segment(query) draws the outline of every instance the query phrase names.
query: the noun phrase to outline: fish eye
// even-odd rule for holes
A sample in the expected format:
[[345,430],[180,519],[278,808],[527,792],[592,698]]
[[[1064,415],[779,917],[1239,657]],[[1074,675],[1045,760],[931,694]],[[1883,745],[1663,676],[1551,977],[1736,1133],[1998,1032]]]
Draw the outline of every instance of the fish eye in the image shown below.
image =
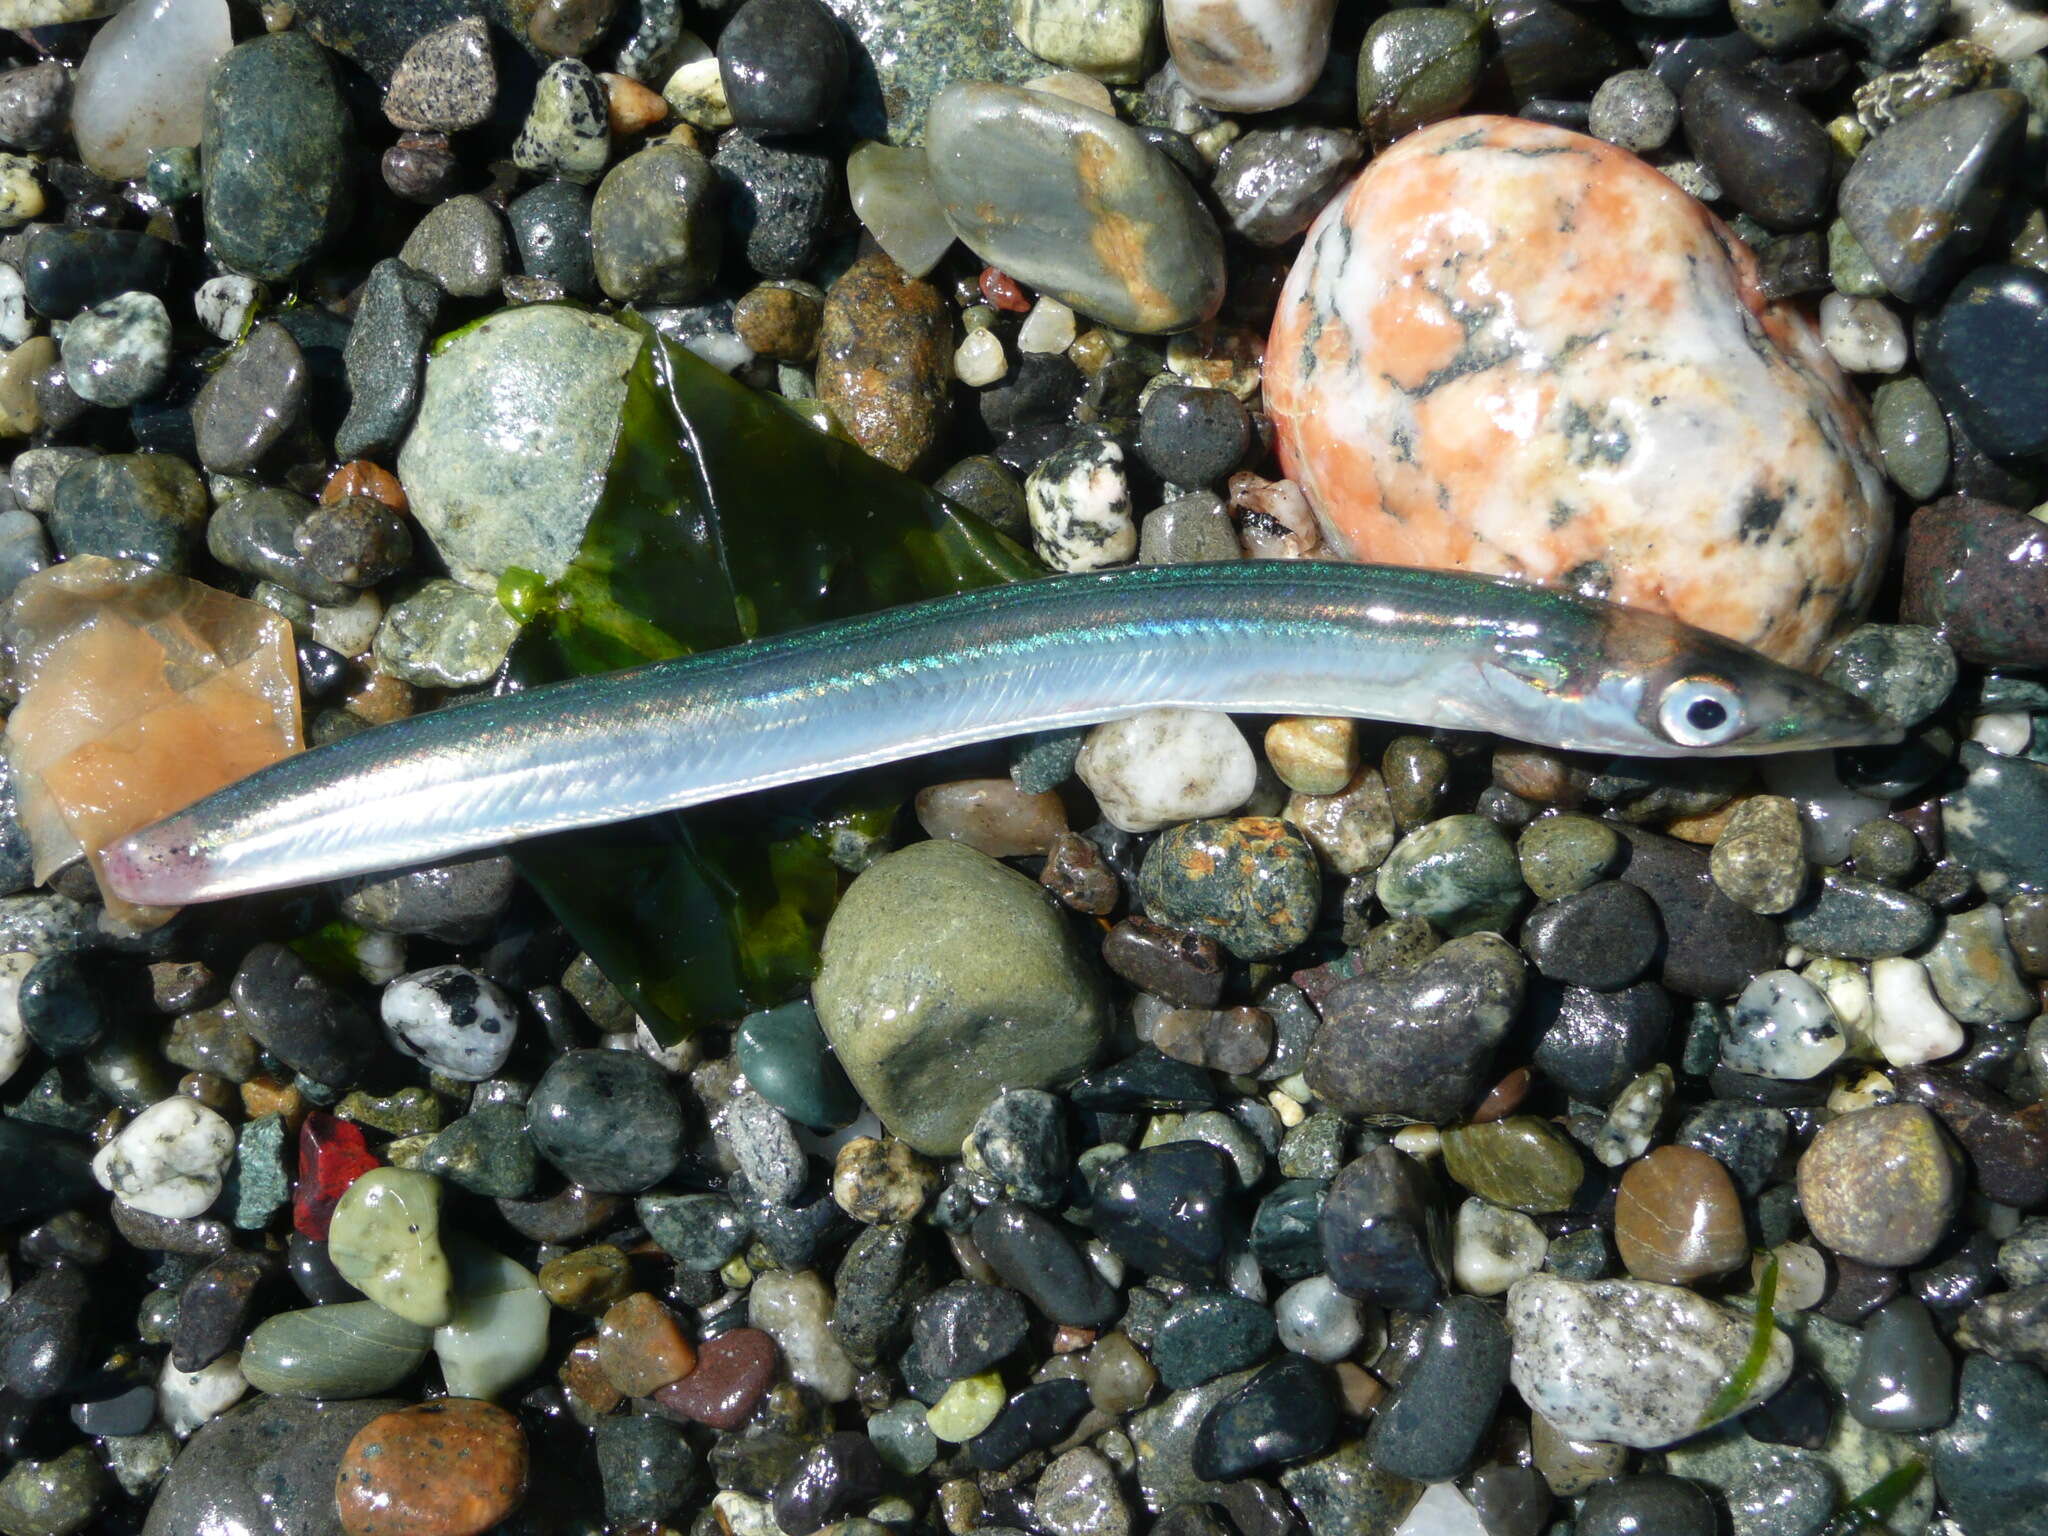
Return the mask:
[[1704,748],[1722,745],[1746,731],[1746,722],[1742,702],[1737,693],[1719,680],[1705,677],[1686,677],[1668,686],[1659,703],[1658,722],[1665,735],[1677,745]]

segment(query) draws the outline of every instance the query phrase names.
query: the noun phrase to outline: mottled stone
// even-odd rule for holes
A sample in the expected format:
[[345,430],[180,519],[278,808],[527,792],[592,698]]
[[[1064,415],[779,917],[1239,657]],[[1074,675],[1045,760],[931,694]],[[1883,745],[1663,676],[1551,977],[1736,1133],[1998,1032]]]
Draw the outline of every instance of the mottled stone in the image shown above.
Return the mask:
[[204,180],[202,195],[208,241],[217,258],[237,272],[265,280],[283,280],[340,233],[351,210],[351,124],[333,69],[322,49],[305,32],[295,30],[252,39],[234,48],[215,68],[209,80],[201,141]]
[[695,149],[678,143],[657,143],[623,159],[606,174],[591,204],[591,243],[597,281],[607,295],[622,304],[683,304],[699,297],[716,275],[722,236],[717,197],[717,180],[709,161]]
[[[1278,427],[1282,463],[1318,509],[1338,549],[1354,558],[1483,570],[1597,589],[1618,600],[1660,609],[1798,664],[1815,658],[1841,618],[1859,613],[1873,592],[1890,523],[1874,446],[1841,376],[1796,308],[1761,299],[1751,256],[1665,178],[1612,145],[1524,121],[1484,117],[1431,126],[1378,158],[1320,218],[1284,291],[1267,353],[1266,400]],[[1460,276],[1449,294],[1414,276],[1449,259]],[[1525,390],[1526,416],[1472,404]],[[1700,415],[1706,397],[1749,401],[1744,409]],[[1589,312],[1605,327],[1595,345],[1581,344]],[[1448,200],[1467,214],[1455,223],[1432,219]],[[1675,327],[1694,338],[1680,354],[1671,347]],[[1511,264],[1492,270],[1492,251],[1513,252]],[[1656,464],[1652,479],[1617,468]]]
[[940,450],[949,415],[951,318],[936,289],[905,274],[885,253],[874,252],[855,262],[828,288],[820,332],[817,377],[819,397],[859,444],[891,467],[907,471],[929,462]]
[[1140,871],[1139,890],[1149,916],[1159,923],[1215,937],[1230,953],[1242,959],[1269,959],[1301,944],[1313,926],[1320,896],[1320,873],[1310,846],[1283,822],[1266,816],[1224,821],[1194,821],[1169,830],[1148,849]]
[[1798,1162],[1798,1180],[1802,1210],[1815,1237],[1832,1251],[1867,1265],[1912,1265],[1925,1258],[1945,1234],[1961,1200],[1961,1187],[1956,1159],[1934,1116],[1918,1105],[1900,1103],[1858,1110],[1827,1123]]
[[1262,112],[1289,106],[1308,94],[1322,71],[1330,45],[1336,0],[1311,0],[1305,4],[1278,6],[1259,4],[1252,0],[1167,0],[1163,7],[1167,44],[1182,81],[1196,100],[1225,111]]
[[504,1409],[470,1399],[448,1398],[383,1414],[362,1427],[351,1439],[337,1472],[334,1496],[346,1536],[468,1536],[488,1530],[512,1512],[525,1496],[528,1468],[528,1442],[518,1419]]
[[[1539,1274],[1518,1282],[1508,1296],[1507,1325],[1513,1340],[1511,1379],[1525,1401],[1561,1432],[1576,1439],[1608,1441],[1641,1449],[1657,1448],[1688,1437],[1718,1421],[1707,1413],[1720,1389],[1749,1351],[1751,1321],[1683,1288],[1629,1279],[1578,1283]],[[1774,1330],[1761,1372],[1734,1408],[1737,1412],[1769,1398],[1790,1377],[1794,1353],[1790,1337]]]

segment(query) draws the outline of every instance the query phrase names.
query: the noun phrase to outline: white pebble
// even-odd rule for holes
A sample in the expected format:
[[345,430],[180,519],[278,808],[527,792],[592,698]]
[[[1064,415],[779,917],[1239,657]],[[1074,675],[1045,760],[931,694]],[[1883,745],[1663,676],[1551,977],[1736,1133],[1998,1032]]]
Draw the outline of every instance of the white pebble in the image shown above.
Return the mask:
[[212,278],[201,284],[194,294],[194,310],[202,326],[218,339],[232,342],[239,336],[250,314],[262,295],[262,284],[245,276],[229,274]]
[[702,1059],[702,1046],[695,1036],[687,1034],[671,1045],[665,1047],[659,1043],[645,1020],[636,1017],[631,1044],[672,1075],[686,1073]]
[[1001,340],[991,329],[976,329],[969,332],[954,352],[953,367],[956,378],[962,383],[974,388],[987,387],[1002,379],[1008,371],[1008,363]]
[[22,343],[34,332],[35,323],[28,311],[25,293],[25,282],[20,272],[10,264],[0,263],[0,344],[10,349]]
[[185,1096],[175,1095],[147,1107],[92,1158],[92,1168],[99,1184],[129,1205],[150,1215],[181,1219],[202,1215],[220,1195],[223,1175],[235,1151],[235,1131],[219,1113]]
[[1084,1247],[1084,1253],[1091,1267],[1112,1289],[1121,1289],[1126,1277],[1126,1265],[1121,1256],[1099,1239],[1089,1239]]
[[158,0],[152,4],[130,4],[95,35],[75,75],[70,122],[83,161],[97,175],[119,181],[144,174],[152,148],[199,145],[208,76],[214,64],[234,43],[227,0]]
[[386,987],[379,1003],[386,1036],[398,1051],[458,1081],[479,1082],[494,1076],[509,1057],[516,1037],[517,1013],[511,999],[493,982],[459,965],[442,965],[397,978]]
[[1026,496],[1035,552],[1055,571],[1087,571],[1127,562],[1136,554],[1138,539],[1120,445],[1099,439],[1074,443],[1052,455],[1026,478]]
[[775,1339],[795,1383],[812,1388],[827,1402],[843,1402],[853,1397],[856,1375],[854,1365],[829,1327],[833,1298],[816,1272],[767,1271],[755,1279],[749,1292],[749,1322]]
[[1909,354],[1906,333],[1900,317],[1880,299],[1830,293],[1820,301],[1820,326],[1823,343],[1840,366],[1853,373],[1896,373],[1903,367]]
[[60,351],[68,384],[81,399],[111,408],[126,408],[156,393],[163,385],[169,369],[173,336],[169,315],[161,300],[152,294],[134,291],[119,294],[76,317],[68,328]]
[[1116,115],[1114,99],[1106,85],[1090,76],[1073,70],[1067,70],[1044,75],[1024,82],[1023,88],[1057,97],[1108,115]]
[[244,1397],[249,1385],[239,1367],[239,1351],[230,1351],[202,1369],[194,1372],[179,1371],[166,1358],[156,1386],[159,1414],[165,1425],[182,1440]]
[[1780,1081],[1807,1081],[1824,1073],[1843,1056],[1848,1043],[1823,994],[1811,982],[1789,970],[1773,970],[1758,974],[1745,986],[1734,1007],[1721,1046],[1722,1063],[1738,1071]]
[[36,955],[22,952],[0,954],[0,1084],[6,1083],[19,1069],[29,1054],[31,1042],[19,1011],[18,997],[21,981],[37,962]]
[[1547,1252],[1547,1239],[1531,1217],[1475,1197],[1466,1200],[1455,1215],[1453,1233],[1453,1275],[1461,1289],[1476,1296],[1503,1295],[1514,1283],[1540,1270]]
[[1075,340],[1077,329],[1075,311],[1051,296],[1043,296],[1037,302],[1020,327],[1017,340],[1020,351],[1027,353],[1051,354],[1064,352]]
[[1200,817],[1220,815],[1238,808],[1251,794],[1257,782],[1257,762],[1249,742],[1228,715],[1180,708],[1147,711],[1093,728],[1076,760],[1077,773],[1110,821],[1125,832],[1142,833]]
[[1287,1287],[1273,1307],[1281,1347],[1324,1364],[1333,1364],[1350,1356],[1366,1338],[1366,1320],[1359,1302],[1339,1291],[1326,1275],[1316,1275]]
[[1970,739],[1995,754],[2002,756],[2020,756],[2026,752],[2032,740],[2032,715],[2015,712],[1979,714],[1972,722]]
[[1821,955],[1799,967],[1801,976],[1821,993],[1848,1039],[1851,1054],[1872,1060],[1878,1053],[1871,1035],[1873,1017],[1870,986],[1862,966],[1853,960]]
[[664,98],[682,120],[697,128],[715,130],[732,126],[733,118],[726,96],[720,65],[708,45],[692,33],[683,32],[676,54],[680,62],[661,89]]
[[363,590],[349,603],[338,605],[313,605],[310,631],[315,642],[346,657],[358,657],[368,652],[384,614],[383,602],[373,590]]
[[2048,47],[2048,13],[2004,0],[1952,0],[1947,8],[1946,31],[1984,46],[2005,63],[2022,60]]
[[1436,1126],[1419,1124],[1406,1126],[1395,1132],[1391,1139],[1392,1144],[1403,1153],[1420,1161],[1441,1155],[1441,1133]]
[[1825,1103],[1830,1115],[1838,1117],[1858,1110],[1898,1101],[1897,1089],[1892,1081],[1881,1072],[1870,1068],[1853,1081],[1838,1079],[1830,1091]]
[[1934,995],[1929,974],[1919,961],[1904,956],[1873,960],[1869,971],[1874,1014],[1873,1037],[1886,1062],[1895,1067],[1908,1067],[1941,1060],[1962,1049],[1966,1040],[1960,1023],[1944,1009]]
[[1491,1532],[1469,1501],[1451,1482],[1429,1485],[1392,1536],[1491,1536]]
[[[1774,1308],[1779,1313],[1804,1311],[1818,1305],[1827,1293],[1829,1276],[1826,1262],[1816,1248],[1803,1242],[1787,1242],[1772,1250],[1779,1262],[1779,1276],[1774,1297]],[[1760,1285],[1766,1260],[1759,1256],[1752,1260],[1751,1272],[1753,1283]]]

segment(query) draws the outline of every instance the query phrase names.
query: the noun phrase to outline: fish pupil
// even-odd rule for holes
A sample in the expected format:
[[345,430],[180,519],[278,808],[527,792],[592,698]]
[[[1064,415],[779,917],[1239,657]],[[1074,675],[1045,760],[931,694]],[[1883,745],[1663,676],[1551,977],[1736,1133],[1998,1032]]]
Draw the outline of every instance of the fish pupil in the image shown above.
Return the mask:
[[1711,731],[1725,724],[1728,718],[1727,706],[1718,701],[1707,697],[1693,701],[1686,709],[1686,718],[1690,726],[1699,731]]

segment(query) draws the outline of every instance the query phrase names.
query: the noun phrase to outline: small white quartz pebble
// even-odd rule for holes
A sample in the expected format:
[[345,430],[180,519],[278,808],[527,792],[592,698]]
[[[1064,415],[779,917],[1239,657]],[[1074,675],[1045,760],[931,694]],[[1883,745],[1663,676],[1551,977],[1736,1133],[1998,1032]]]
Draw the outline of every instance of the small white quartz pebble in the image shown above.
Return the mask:
[[157,1400],[161,1419],[181,1440],[225,1411],[246,1394],[249,1385],[239,1366],[239,1351],[230,1351],[202,1369],[190,1372],[177,1370],[166,1358],[157,1383]]
[[1394,1532],[1394,1536],[1492,1536],[1469,1501],[1451,1482],[1431,1484]]
[[732,126],[733,118],[726,96],[720,64],[708,45],[692,33],[684,32],[680,36],[676,54],[680,62],[661,89],[664,98],[682,120],[699,129],[715,130]]
[[244,276],[229,274],[209,279],[200,285],[194,296],[195,312],[202,325],[214,336],[225,341],[233,341],[239,336],[250,312],[262,296],[262,286],[255,280]]
[[1025,490],[1035,552],[1055,571],[1087,571],[1127,562],[1137,553],[1138,536],[1120,444],[1092,438],[1071,444],[1053,454],[1027,476]]
[[27,309],[25,282],[20,272],[12,264],[0,263],[0,344],[9,349],[19,345],[33,333],[36,324]]
[[185,1096],[176,1095],[149,1106],[93,1157],[92,1167],[98,1183],[126,1203],[151,1215],[181,1219],[199,1216],[219,1197],[224,1173],[234,1153],[236,1138],[232,1126],[219,1113]]
[[37,956],[24,952],[0,953],[0,1084],[7,1082],[19,1069],[29,1053],[32,1044],[19,1011],[18,997],[21,981],[37,962]]
[[1475,1197],[1465,1200],[1456,1214],[1453,1232],[1453,1275],[1462,1290],[1478,1296],[1497,1296],[1542,1267],[1547,1251],[1547,1237],[1530,1217]]
[[1787,969],[1760,973],[1747,984],[1737,1000],[1721,1040],[1722,1063],[1740,1072],[1780,1081],[1804,1081],[1820,1076],[1843,1056],[1848,1043],[1823,994],[1811,982]]
[[1874,959],[1869,970],[1874,1017],[1872,1036],[1887,1062],[1894,1067],[1908,1067],[1941,1060],[1962,1049],[1966,1040],[1961,1026],[1936,999],[1927,970],[1919,961],[1903,956]]
[[992,330],[978,329],[969,332],[954,352],[953,367],[956,379],[970,387],[979,388],[994,384],[1008,372],[1008,363],[1001,340]]
[[1801,967],[1800,974],[1822,994],[1849,1041],[1850,1053],[1864,1059],[1874,1059],[1878,1048],[1871,1037],[1873,1015],[1870,985],[1862,965],[1853,960],[1821,955]]
[[1112,824],[1129,833],[1151,832],[1175,823],[1236,810],[1252,793],[1257,781],[1257,761],[1249,743],[1229,716],[1215,712],[1160,708],[1106,723],[1091,730],[1077,758],[1076,771]]
[[2017,756],[2024,754],[2032,740],[2032,716],[2017,712],[1996,712],[1977,716],[1972,721],[1970,739],[1996,755]]
[[310,631],[315,642],[348,658],[368,653],[384,614],[384,604],[373,590],[363,590],[349,603],[338,605],[313,605]]
[[1820,326],[1823,343],[1840,366],[1853,373],[1896,373],[1904,366],[1909,352],[1905,328],[1898,315],[1880,299],[1830,293],[1820,301]]
[[386,1036],[398,1051],[458,1081],[479,1082],[494,1076],[509,1057],[516,1037],[517,1012],[510,998],[493,982],[462,966],[443,965],[400,976],[386,987],[379,1003]]
[[1039,354],[1063,353],[1074,341],[1076,334],[1076,316],[1073,310],[1055,298],[1043,296],[1037,302],[1020,327],[1017,340],[1021,352]]
[[1338,1290],[1326,1275],[1314,1275],[1285,1289],[1273,1307],[1281,1347],[1324,1364],[1333,1364],[1352,1355],[1366,1338],[1366,1318],[1360,1303]]
[[857,1373],[839,1340],[828,1330],[833,1301],[822,1280],[815,1272],[767,1271],[756,1278],[749,1291],[749,1324],[773,1337],[795,1383],[812,1388],[827,1402],[844,1402],[852,1397]]

